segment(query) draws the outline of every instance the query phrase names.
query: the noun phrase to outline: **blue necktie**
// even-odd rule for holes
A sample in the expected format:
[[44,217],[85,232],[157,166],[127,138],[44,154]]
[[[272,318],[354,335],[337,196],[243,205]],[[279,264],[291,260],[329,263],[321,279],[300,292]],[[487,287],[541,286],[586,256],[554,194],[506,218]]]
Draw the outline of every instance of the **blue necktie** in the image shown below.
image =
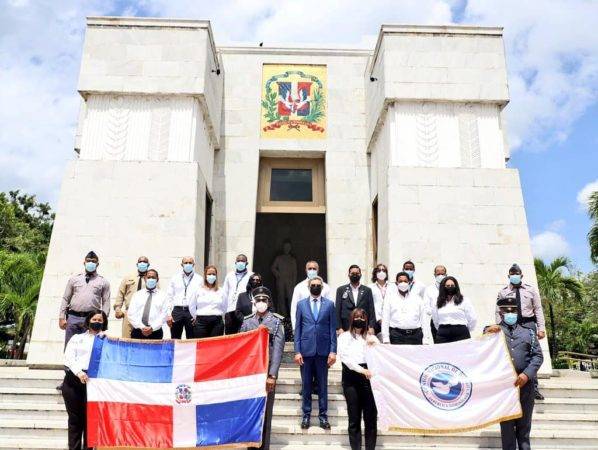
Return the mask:
[[318,314],[318,310],[317,299],[314,299],[312,302],[312,314],[314,318],[314,320],[317,320]]

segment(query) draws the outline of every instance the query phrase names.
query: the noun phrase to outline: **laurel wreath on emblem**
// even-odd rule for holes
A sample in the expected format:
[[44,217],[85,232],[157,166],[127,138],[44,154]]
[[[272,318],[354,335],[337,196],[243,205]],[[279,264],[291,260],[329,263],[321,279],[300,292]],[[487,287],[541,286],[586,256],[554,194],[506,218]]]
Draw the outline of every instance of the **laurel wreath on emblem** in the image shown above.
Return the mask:
[[191,387],[185,384],[181,384],[176,387],[175,392],[175,399],[176,403],[180,404],[191,403],[192,394]]
[[318,122],[325,116],[324,109],[324,99],[322,94],[323,84],[316,76],[306,74],[302,71],[289,70],[281,74],[272,76],[266,83],[265,88],[266,91],[265,96],[261,103],[264,110],[264,117],[268,123],[288,120],[288,118],[282,118],[278,112],[277,105],[277,93],[273,91],[271,85],[279,79],[288,77],[293,74],[301,76],[303,78],[309,79],[315,83],[319,88],[314,90],[309,114],[302,120],[309,123],[314,123]]

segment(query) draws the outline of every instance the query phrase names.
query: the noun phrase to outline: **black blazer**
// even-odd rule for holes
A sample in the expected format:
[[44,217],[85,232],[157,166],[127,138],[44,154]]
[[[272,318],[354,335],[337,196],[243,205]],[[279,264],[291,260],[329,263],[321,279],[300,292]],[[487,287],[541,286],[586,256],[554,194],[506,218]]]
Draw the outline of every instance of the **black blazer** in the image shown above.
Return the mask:
[[253,314],[252,308],[252,304],[250,294],[247,292],[242,292],[237,299],[236,307],[236,311],[240,311],[243,317]]
[[374,305],[373,294],[369,287],[362,285],[359,288],[358,298],[354,299],[350,283],[339,287],[336,293],[337,326],[347,331],[350,325],[349,319],[352,311],[356,308],[360,308],[364,310],[368,316],[368,328],[375,328],[376,318]]

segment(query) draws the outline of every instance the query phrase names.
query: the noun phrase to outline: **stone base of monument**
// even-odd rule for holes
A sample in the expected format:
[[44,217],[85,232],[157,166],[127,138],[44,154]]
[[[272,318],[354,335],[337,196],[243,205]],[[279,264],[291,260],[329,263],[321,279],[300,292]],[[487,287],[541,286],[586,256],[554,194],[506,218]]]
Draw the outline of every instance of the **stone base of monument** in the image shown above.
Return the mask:
[[[55,388],[64,374],[59,370],[35,370],[24,367],[4,367],[0,366],[0,449],[67,449],[66,435],[67,419],[61,395]],[[547,400],[536,402],[532,437],[532,447],[538,449],[598,449],[598,380],[590,378],[588,373],[560,371],[558,377],[540,380],[540,387]],[[330,373],[329,394],[331,431],[324,431],[317,427],[317,420],[313,419],[313,425],[308,431],[300,430],[300,376],[297,367],[288,363],[284,363],[279,376],[273,423],[272,449],[298,450],[307,448],[313,450],[325,448],[332,450],[348,449],[346,405],[342,393],[339,368],[333,368]],[[395,433],[380,433],[378,447],[386,450],[439,448],[444,450],[453,449],[500,449],[500,434],[498,425],[488,428],[468,433],[433,435],[415,435]],[[317,403],[314,397],[314,408],[317,412]]]

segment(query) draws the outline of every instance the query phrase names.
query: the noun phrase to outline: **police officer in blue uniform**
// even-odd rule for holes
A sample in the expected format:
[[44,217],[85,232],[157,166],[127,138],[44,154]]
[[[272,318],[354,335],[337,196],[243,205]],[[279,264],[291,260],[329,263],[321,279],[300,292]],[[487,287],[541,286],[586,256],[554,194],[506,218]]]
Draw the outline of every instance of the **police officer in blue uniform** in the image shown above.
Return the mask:
[[502,450],[530,450],[530,435],[534,402],[534,380],[543,361],[542,351],[539,344],[535,329],[524,326],[518,320],[518,307],[516,298],[500,298],[497,303],[501,319],[500,324],[490,326],[485,328],[484,333],[502,331],[505,335],[507,344],[513,364],[518,375],[515,384],[520,390],[520,400],[523,416],[518,419],[501,422]]
[[284,333],[284,327],[282,321],[283,317],[270,311],[272,294],[268,288],[260,286],[251,291],[251,295],[254,300],[256,309],[256,313],[245,317],[240,330],[241,332],[250,331],[256,329],[260,326],[267,326],[269,333],[269,362],[268,375],[266,383],[267,397],[266,409],[262,437],[262,445],[258,449],[268,450],[270,445],[271,425],[276,383],[284,349],[285,338]]

